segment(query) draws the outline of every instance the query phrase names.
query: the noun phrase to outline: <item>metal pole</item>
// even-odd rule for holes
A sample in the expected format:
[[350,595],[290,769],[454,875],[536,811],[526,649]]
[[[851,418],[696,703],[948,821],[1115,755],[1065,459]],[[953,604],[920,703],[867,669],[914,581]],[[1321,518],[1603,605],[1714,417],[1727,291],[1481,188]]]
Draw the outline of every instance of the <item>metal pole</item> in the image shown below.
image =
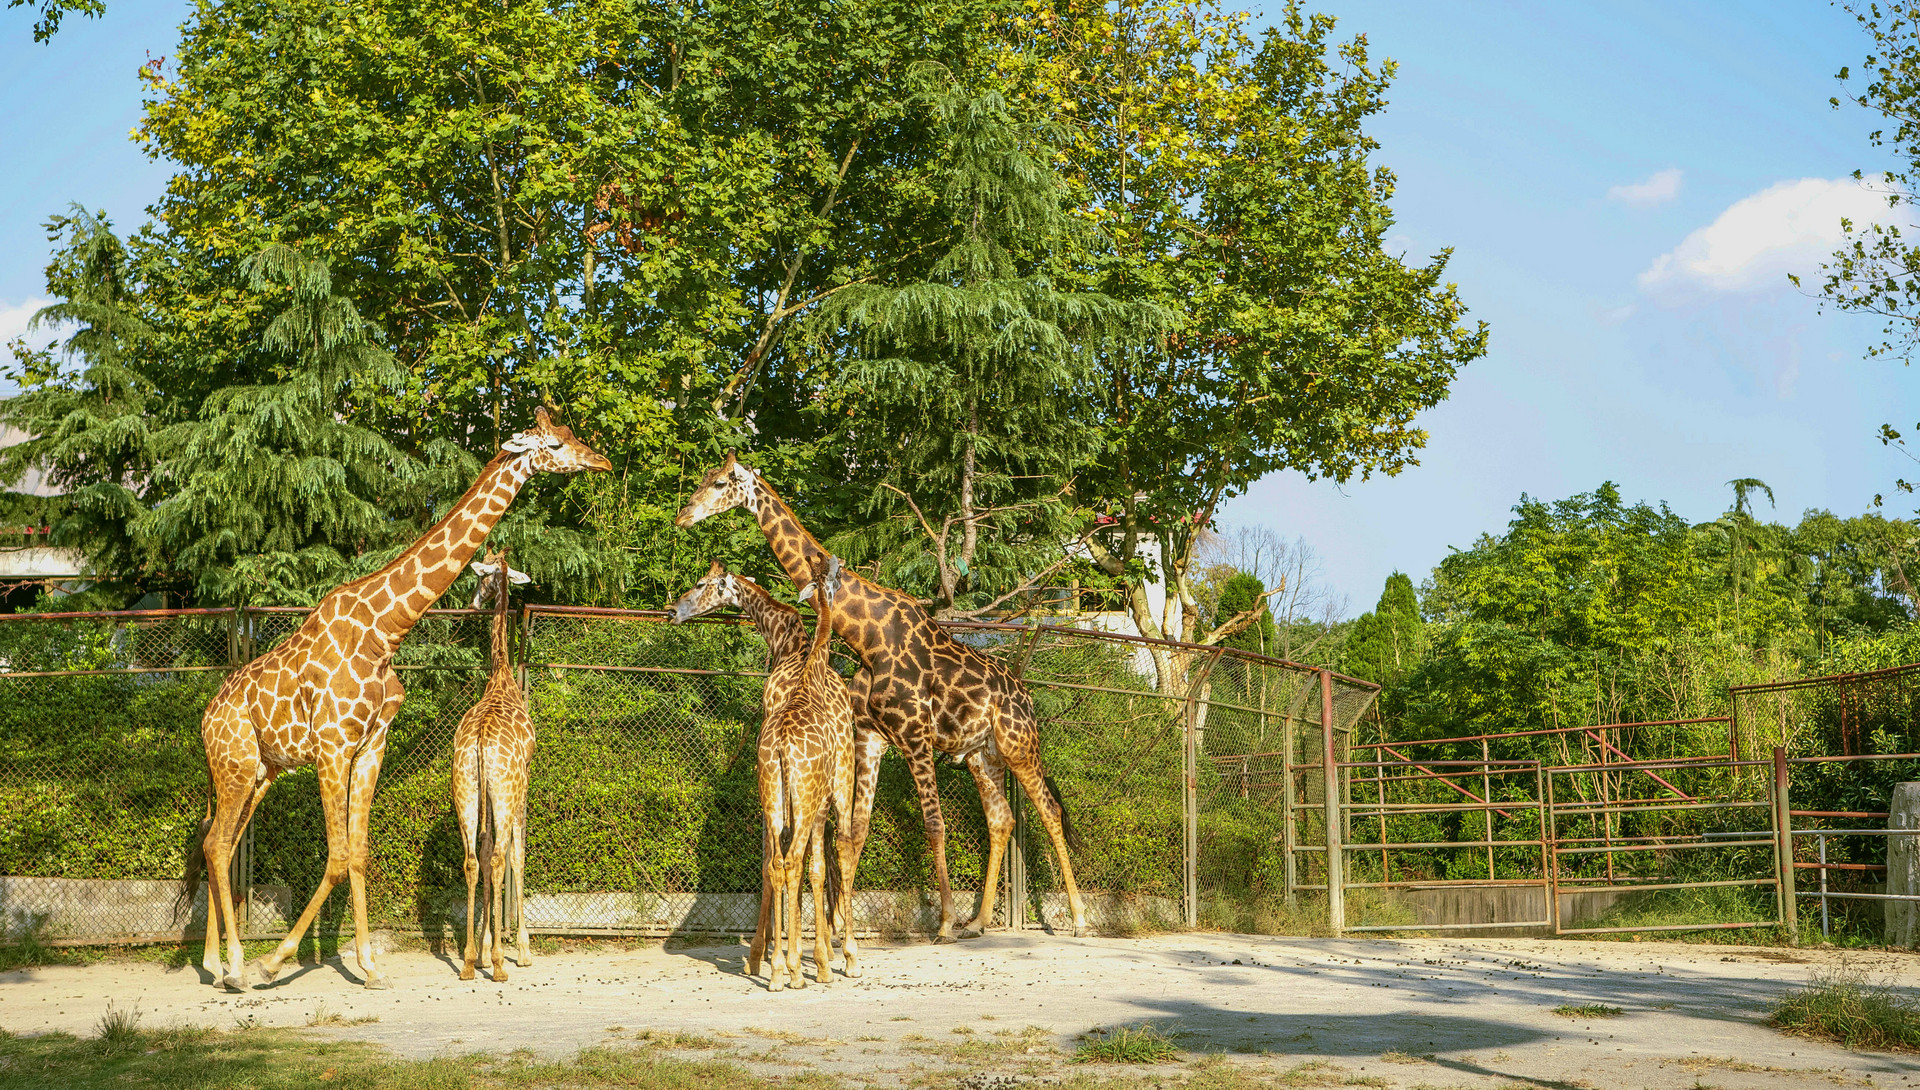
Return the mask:
[[1820,888],[1821,926],[1823,937],[1830,937],[1830,926],[1828,893],[1827,850],[1826,835],[1822,833],[1817,837],[1818,859],[1820,865]]
[[1798,945],[1797,917],[1788,770],[1785,748],[1777,745],[1773,747],[1773,802],[1778,883],[1777,890],[1780,922],[1786,930],[1789,943]]
[[1015,826],[1009,849],[1006,870],[1007,926],[1012,930],[1024,929],[1027,888],[1024,852],[1028,823],[1026,798],[1022,792],[1016,779],[1008,774],[1008,795],[1013,805]]
[[[1290,712],[1283,717],[1282,771],[1283,775],[1282,791],[1283,819],[1281,835],[1284,854],[1284,877],[1286,901],[1290,908],[1295,904],[1298,881],[1296,853],[1298,848],[1294,748],[1296,744],[1294,716]],[[1289,709],[1293,705],[1289,696]]]
[[1329,926],[1334,936],[1339,937],[1346,927],[1344,899],[1344,846],[1342,840],[1342,825],[1343,813],[1340,771],[1334,735],[1331,669],[1323,668],[1319,671],[1321,696],[1322,760]]
[[1491,783],[1489,770],[1490,756],[1489,741],[1483,737],[1480,742],[1483,764],[1482,770],[1483,790],[1482,795],[1485,838],[1488,842],[1487,854],[1489,882],[1495,880],[1496,874],[1494,849],[1492,845],[1494,838]]
[[1541,794],[1542,816],[1542,838],[1543,866],[1545,870],[1549,915],[1555,934],[1563,933],[1559,889],[1557,831],[1554,802],[1553,771],[1544,767],[1541,772],[1544,790]]

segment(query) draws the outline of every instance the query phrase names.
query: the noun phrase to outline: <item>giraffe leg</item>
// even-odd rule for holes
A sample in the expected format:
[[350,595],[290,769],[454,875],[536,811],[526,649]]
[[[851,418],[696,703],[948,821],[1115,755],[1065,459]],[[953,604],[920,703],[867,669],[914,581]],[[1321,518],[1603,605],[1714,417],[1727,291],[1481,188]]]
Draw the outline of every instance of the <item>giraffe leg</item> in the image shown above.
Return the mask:
[[508,973],[504,965],[504,949],[507,925],[506,908],[506,872],[509,844],[512,833],[511,799],[502,797],[507,791],[490,791],[496,828],[488,870],[491,935],[488,952],[492,970],[492,978],[497,984],[508,980]]
[[348,824],[347,815],[350,766],[347,754],[329,751],[321,754],[315,763],[326,824],[328,851],[326,868],[314,894],[289,933],[270,954],[248,965],[248,974],[259,983],[269,983],[274,980],[285,961],[296,954],[302,937],[317,917],[333,888],[347,876]]
[[[208,888],[207,901],[206,946],[202,965],[212,974],[214,982],[233,992],[244,990],[244,956],[230,882],[230,865],[239,836],[241,819],[254,788],[253,770],[258,768],[258,760],[246,762],[253,768],[238,767],[242,762],[225,762],[215,781],[215,812],[203,842]],[[228,943],[228,957],[224,966],[219,955],[219,941],[224,933]]]
[[749,950],[747,961],[747,975],[753,976],[758,974],[762,959],[766,952],[769,935],[770,917],[773,907],[773,893],[774,843],[768,831],[769,827],[763,824],[763,841],[762,878],[756,928]]
[[370,807],[380,772],[387,740],[387,728],[400,703],[401,695],[398,682],[388,670],[389,697],[363,739],[352,765],[348,814],[348,873],[354,922],[356,959],[368,989],[386,989],[392,986],[390,979],[377,968],[370,938],[366,902],[366,871],[368,856]]
[[[837,834],[850,840],[850,854],[843,854],[841,861],[841,888],[843,892],[843,903],[850,905],[852,884],[871,826],[871,813],[875,801],[880,765],[888,744],[884,735],[876,729],[856,729],[854,748],[854,774],[850,816],[843,813]],[[852,937],[851,923],[844,917],[836,921],[836,926],[843,936]]]
[[809,838],[810,848],[808,868],[810,872],[815,919],[815,976],[821,984],[830,985],[833,981],[831,969],[832,909],[825,898],[825,854],[827,847],[825,834],[826,814],[825,808],[821,806]]
[[463,868],[467,894],[463,959],[459,980],[474,980],[478,952],[475,942],[475,894],[479,876],[478,845],[479,823],[482,819],[478,770],[479,731],[464,720],[456,736],[452,775],[452,783],[456,814],[463,850]]
[[801,877],[806,847],[812,831],[810,827],[796,822],[792,842],[783,870],[787,933],[786,959],[790,987],[797,990],[805,987],[805,977],[802,969],[801,946],[803,932],[801,912]]
[[[840,870],[840,880],[836,902],[832,907],[832,923],[841,938],[845,975],[850,979],[859,977],[858,948],[852,915],[853,893],[858,854],[854,839],[854,799],[856,788],[858,763],[850,748],[846,753],[848,764],[845,776],[837,776],[832,800],[835,812],[835,849]],[[877,756],[873,762],[877,770]]]
[[961,934],[966,937],[982,934],[991,926],[999,890],[1000,870],[1005,850],[1015,825],[1013,812],[1002,786],[1006,768],[983,749],[969,753],[967,764],[976,782],[990,833],[990,850],[973,920],[962,927]]
[[935,772],[935,759],[932,750],[924,749],[908,753],[908,763],[920,801],[926,838],[932,858],[935,880],[939,890],[940,908],[936,941],[951,941],[953,937],[953,919],[952,896],[946,859],[944,821]]
[[525,841],[527,824],[523,798],[514,830],[512,865],[512,894],[514,906],[513,910],[517,928],[518,955],[516,961],[522,969],[533,965],[524,910]]
[[786,913],[785,896],[786,890],[784,854],[780,847],[780,830],[776,829],[770,834],[768,862],[770,880],[768,914],[768,942],[767,946],[769,990],[776,991],[785,989],[786,982],[783,972],[782,954]]
[[1079,890],[1069,856],[1061,819],[1059,804],[1046,784],[1037,756],[1031,762],[1014,765],[1013,771],[1027,795],[1034,803],[1054,849],[1067,891],[1076,937],[1082,937],[1089,933],[1085,906]]

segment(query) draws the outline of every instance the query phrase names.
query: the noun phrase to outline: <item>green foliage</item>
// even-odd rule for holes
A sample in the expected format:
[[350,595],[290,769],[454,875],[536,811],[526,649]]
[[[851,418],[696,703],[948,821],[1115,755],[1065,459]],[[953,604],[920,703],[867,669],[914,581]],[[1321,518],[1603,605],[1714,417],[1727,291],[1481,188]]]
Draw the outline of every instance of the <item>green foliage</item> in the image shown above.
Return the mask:
[[1791,1034],[1840,1043],[1849,1048],[1871,1051],[1896,1052],[1920,1052],[1920,1007],[1907,995],[1888,984],[1874,982],[1855,972],[1817,973],[1808,985],[1776,1003],[1769,1017],[1770,1024]]
[[[1332,19],[1288,6],[1258,42],[1245,33],[1246,15],[1228,15],[1215,5],[1128,0],[1115,6],[1030,6],[1016,21],[1015,85],[1066,119],[1075,137],[1062,159],[1083,214],[1107,239],[1087,283],[1119,300],[1155,302],[1182,317],[1161,351],[1104,350],[1099,356],[1096,417],[1105,432],[1108,453],[1076,481],[1076,493],[1114,518],[1096,553],[1110,574],[1133,574],[1155,542],[1165,582],[1185,605],[1196,544],[1219,503],[1269,472],[1287,467],[1337,479],[1400,471],[1426,441],[1412,417],[1443,398],[1455,372],[1485,351],[1485,329],[1467,323],[1465,307],[1444,277],[1447,254],[1418,265],[1389,255],[1381,241],[1392,223],[1393,174],[1370,160],[1377,148],[1363,127],[1384,105],[1393,65],[1373,62],[1362,38],[1335,45]],[[1144,634],[1160,635],[1163,626],[1137,594],[1131,608]],[[1179,638],[1194,639],[1195,610],[1185,610]]]
[[1411,579],[1400,572],[1394,572],[1388,578],[1376,608],[1357,619],[1347,634],[1342,656],[1342,670],[1350,675],[1392,686],[1403,678],[1426,653],[1425,629]]
[[1170,1038],[1149,1023],[1136,1027],[1116,1027],[1110,1030],[1096,1029],[1087,1033],[1070,1060],[1074,1063],[1152,1064],[1169,1063],[1178,1059],[1180,1051]]
[[75,13],[98,19],[105,11],[104,0],[8,0],[8,9],[24,6],[37,7],[39,16],[33,28],[34,41],[43,43],[49,41],[58,30],[64,15]]

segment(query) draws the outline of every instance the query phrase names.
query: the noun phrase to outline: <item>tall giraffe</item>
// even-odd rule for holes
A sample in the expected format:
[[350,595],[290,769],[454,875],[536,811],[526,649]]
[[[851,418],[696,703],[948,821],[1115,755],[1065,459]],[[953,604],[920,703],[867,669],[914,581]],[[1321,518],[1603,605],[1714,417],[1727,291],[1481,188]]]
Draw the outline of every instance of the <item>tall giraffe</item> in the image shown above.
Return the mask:
[[[802,663],[810,645],[798,610],[776,600],[751,578],[731,572],[718,560],[712,562],[708,573],[677,600],[672,610],[672,622],[677,625],[721,608],[737,608],[744,612],[760,633],[768,649],[768,675],[763,691],[763,725],[773,719],[785,706],[803,676]],[[773,897],[770,868],[763,865],[761,900],[755,934],[748,959],[748,975],[757,973],[769,930]],[[857,939],[843,912],[841,932],[846,975],[851,979],[860,976]],[[843,885],[851,880],[852,871],[840,872],[840,880],[830,884],[827,897],[839,905]],[[849,815],[842,813],[837,838],[850,836]]]
[[[944,824],[935,776],[937,753],[965,760],[979,790],[990,831],[990,851],[977,913],[966,931],[982,931],[991,922],[1004,848],[1014,828],[1014,816],[1000,783],[1009,768],[1035,804],[1057,857],[1067,890],[1076,936],[1087,933],[1085,909],[1067,851],[1063,810],[1044,780],[1036,719],[1026,687],[995,661],[946,635],[913,597],[842,571],[832,627],[864,663],[848,686],[856,715],[855,862],[868,834],[880,759],[889,743],[903,752],[917,789],[941,898],[939,938],[953,938],[952,897],[946,862]],[[798,586],[808,581],[813,564],[828,555],[775,490],[730,452],[723,463],[706,474],[675,518],[681,528],[736,507],[745,507],[756,519],[780,565]]]
[[[851,827],[855,776],[853,707],[844,682],[832,666],[827,653],[840,568],[838,559],[823,555],[812,562],[814,576],[799,593],[803,600],[810,598],[817,614],[813,639],[806,655],[789,655],[774,668],[785,700],[764,719],[758,740],[756,769],[764,827],[763,893],[759,922],[748,956],[748,975],[756,974],[763,950],[769,954],[769,990],[780,990],[783,937],[788,982],[795,989],[805,986],[801,963],[801,872],[811,851],[811,882],[815,912],[815,969],[820,984],[831,984],[831,937],[835,919],[841,921],[848,976],[858,976],[851,908],[856,859]],[[837,814],[836,845],[841,879],[831,908],[825,893],[826,815],[830,804]]]
[[[213,789],[202,844],[189,861],[183,896],[190,897],[203,865],[210,885],[204,966],[228,990],[243,990],[249,975],[273,981],[341,878],[350,880],[356,960],[370,989],[391,986],[374,962],[366,920],[365,876],[369,809],[384,753],[388,729],[405,693],[390,661],[398,646],[428,608],[446,591],[533,473],[611,469],[610,462],[551,419],[542,407],[533,428],[513,436],[448,512],[388,566],[329,592],[288,639],[228,676],[204,713],[202,731]],[[273,779],[291,768],[316,766],[327,831],[327,866],[318,888],[291,931],[269,956],[245,967],[228,868],[238,838]],[[223,967],[218,943],[224,920],[229,962]]]
[[460,980],[473,980],[480,947],[476,945],[475,885],[482,880],[481,943],[489,947],[494,982],[507,980],[502,950],[508,920],[507,885],[515,890],[512,915],[517,925],[517,962],[522,969],[532,965],[523,902],[526,820],[525,807],[535,731],[524,693],[514,672],[508,641],[508,601],[511,585],[530,581],[526,575],[509,567],[504,549],[470,565],[480,577],[471,608],[482,609],[490,597],[493,602],[490,675],[482,697],[465,715],[454,733],[451,788],[463,846],[467,899],[467,930]]

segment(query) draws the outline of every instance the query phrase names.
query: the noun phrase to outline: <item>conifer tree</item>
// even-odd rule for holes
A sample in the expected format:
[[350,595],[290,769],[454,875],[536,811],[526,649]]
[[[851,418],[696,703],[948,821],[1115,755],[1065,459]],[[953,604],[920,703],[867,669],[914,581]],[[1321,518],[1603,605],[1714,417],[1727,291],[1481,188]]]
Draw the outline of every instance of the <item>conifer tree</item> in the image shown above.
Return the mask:
[[336,292],[327,262],[302,250],[275,244],[250,257],[241,267],[251,290],[282,303],[263,333],[262,347],[277,359],[275,381],[226,387],[211,394],[194,418],[170,425],[153,437],[158,473],[171,493],[132,522],[132,534],[153,558],[195,575],[197,595],[207,601],[282,604],[309,603],[352,572],[356,555],[411,535],[415,522],[388,513],[418,511],[426,495],[452,495],[477,466],[471,456],[446,442],[429,446],[424,462],[408,456],[375,429],[354,421],[353,405],[402,382],[405,375],[349,300]]
[[1345,672],[1390,686],[1409,673],[1425,649],[1424,628],[1410,577],[1396,571],[1389,576],[1375,610],[1356,620],[1349,636],[1343,658]]
[[823,309],[814,327],[821,342],[845,353],[844,379],[851,388],[844,438],[874,472],[864,504],[872,524],[838,543],[856,560],[878,555],[893,577],[925,590],[942,613],[989,606],[1023,581],[1065,559],[1063,549],[1077,527],[1064,493],[1073,473],[1100,452],[1100,433],[1087,417],[1090,346],[1117,341],[1139,344],[1163,318],[1153,306],[1123,305],[1099,293],[1071,290],[1052,274],[1081,242],[1063,207],[1066,191],[1042,154],[1059,134],[1019,116],[997,89],[963,89],[946,70],[922,65],[922,101],[938,120],[945,145],[939,166],[940,200],[951,222],[942,248],[921,276],[847,289]]

